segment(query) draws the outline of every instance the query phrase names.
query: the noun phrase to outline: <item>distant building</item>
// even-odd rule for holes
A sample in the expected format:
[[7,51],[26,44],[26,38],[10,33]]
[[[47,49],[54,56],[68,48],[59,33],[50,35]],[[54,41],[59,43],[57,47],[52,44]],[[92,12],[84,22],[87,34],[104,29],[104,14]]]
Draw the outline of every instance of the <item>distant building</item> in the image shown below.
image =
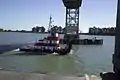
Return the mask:
[[94,28],[89,28],[89,34],[100,35],[115,35],[115,32],[116,28],[115,27],[107,28],[100,28],[92,27]]
[[89,28],[89,33],[92,34],[99,34],[103,31],[99,28],[93,27],[94,28]]
[[95,34],[95,29],[93,28],[89,28],[89,33],[91,34]]

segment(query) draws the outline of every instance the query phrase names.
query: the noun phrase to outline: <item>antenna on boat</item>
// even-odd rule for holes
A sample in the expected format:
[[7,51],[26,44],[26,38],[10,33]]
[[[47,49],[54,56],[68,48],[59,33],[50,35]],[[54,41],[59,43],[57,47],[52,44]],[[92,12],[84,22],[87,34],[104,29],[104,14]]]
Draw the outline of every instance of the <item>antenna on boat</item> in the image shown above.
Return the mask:
[[52,16],[50,15],[49,21],[49,25],[48,32],[51,33],[52,23],[53,22],[55,21],[53,19],[52,21]]

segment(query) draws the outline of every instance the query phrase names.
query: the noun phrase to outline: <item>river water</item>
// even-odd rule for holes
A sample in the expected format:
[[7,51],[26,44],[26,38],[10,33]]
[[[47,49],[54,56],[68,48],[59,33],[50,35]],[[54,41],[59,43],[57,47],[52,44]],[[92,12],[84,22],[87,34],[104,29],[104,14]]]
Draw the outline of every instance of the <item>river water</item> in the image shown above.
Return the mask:
[[[47,73],[65,75],[82,75],[86,74],[93,75],[99,75],[100,72],[107,72],[112,71],[112,55],[114,51],[115,37],[113,36],[96,36],[98,38],[102,38],[104,41],[103,45],[74,45],[73,48],[77,50],[71,54],[64,56],[46,55],[40,56],[42,55],[28,55],[30,56],[22,55],[15,55],[13,51],[10,51],[0,55],[0,67],[4,70],[9,70],[21,72],[30,72],[43,73]],[[47,34],[42,34],[24,33],[18,33],[8,32],[10,33],[1,32],[0,35],[0,45],[5,45],[18,44],[22,44],[30,42],[34,42],[35,40],[43,38],[43,37],[49,35]],[[93,38],[94,36],[84,35],[80,35],[80,38]],[[63,37],[63,35],[60,36]]]

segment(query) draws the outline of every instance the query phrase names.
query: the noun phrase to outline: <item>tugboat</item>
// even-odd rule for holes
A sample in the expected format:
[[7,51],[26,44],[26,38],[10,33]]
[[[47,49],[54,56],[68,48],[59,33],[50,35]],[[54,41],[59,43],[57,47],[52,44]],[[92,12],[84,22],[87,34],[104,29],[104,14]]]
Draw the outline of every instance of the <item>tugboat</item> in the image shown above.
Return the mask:
[[39,40],[32,45],[30,45],[20,48],[20,51],[24,51],[29,52],[29,51],[40,52],[50,52],[51,53],[59,48],[59,38],[57,33],[53,34],[51,34],[51,35],[41,40]]
[[60,41],[58,33],[51,33],[51,35],[41,40],[37,40],[39,41],[33,44],[34,45],[30,45],[23,47],[19,48],[20,51],[29,52],[38,52],[36,53],[41,54],[48,53],[46,54],[58,53],[60,55],[65,55],[69,53],[71,51],[72,45],[70,41],[68,43],[65,47],[66,48],[61,48],[60,45],[59,41],[60,43]]
[[[47,54],[58,53],[60,55],[66,55],[67,54],[71,51],[72,45],[69,41],[68,44],[64,47],[66,48],[61,48],[60,45],[60,41],[59,34],[55,32],[52,32],[50,31],[49,35],[43,39],[39,40],[32,45],[30,45],[19,48],[20,51],[28,52],[32,52],[34,55],[34,51],[36,55],[36,53],[41,54],[45,54],[43,53]],[[49,26],[51,29],[51,25],[52,21],[51,22],[52,17],[50,15],[50,19]]]

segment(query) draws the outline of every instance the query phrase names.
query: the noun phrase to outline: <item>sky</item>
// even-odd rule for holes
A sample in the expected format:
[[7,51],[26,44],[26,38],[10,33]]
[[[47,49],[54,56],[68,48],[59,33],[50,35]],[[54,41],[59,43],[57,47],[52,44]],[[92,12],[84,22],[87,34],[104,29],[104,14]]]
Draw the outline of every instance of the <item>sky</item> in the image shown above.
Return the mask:
[[[16,30],[17,29],[23,30],[21,29],[27,30],[31,30],[32,27],[37,26],[44,26],[47,30],[48,26],[50,14],[52,15],[54,21],[53,25],[58,25],[64,27],[65,25],[65,8],[62,2],[62,0],[0,0],[0,28]],[[84,0],[82,1],[82,5],[80,8],[80,23],[79,27],[82,32],[88,32],[89,27],[93,27],[94,26],[102,28],[103,27],[115,27],[117,7],[117,0]]]

